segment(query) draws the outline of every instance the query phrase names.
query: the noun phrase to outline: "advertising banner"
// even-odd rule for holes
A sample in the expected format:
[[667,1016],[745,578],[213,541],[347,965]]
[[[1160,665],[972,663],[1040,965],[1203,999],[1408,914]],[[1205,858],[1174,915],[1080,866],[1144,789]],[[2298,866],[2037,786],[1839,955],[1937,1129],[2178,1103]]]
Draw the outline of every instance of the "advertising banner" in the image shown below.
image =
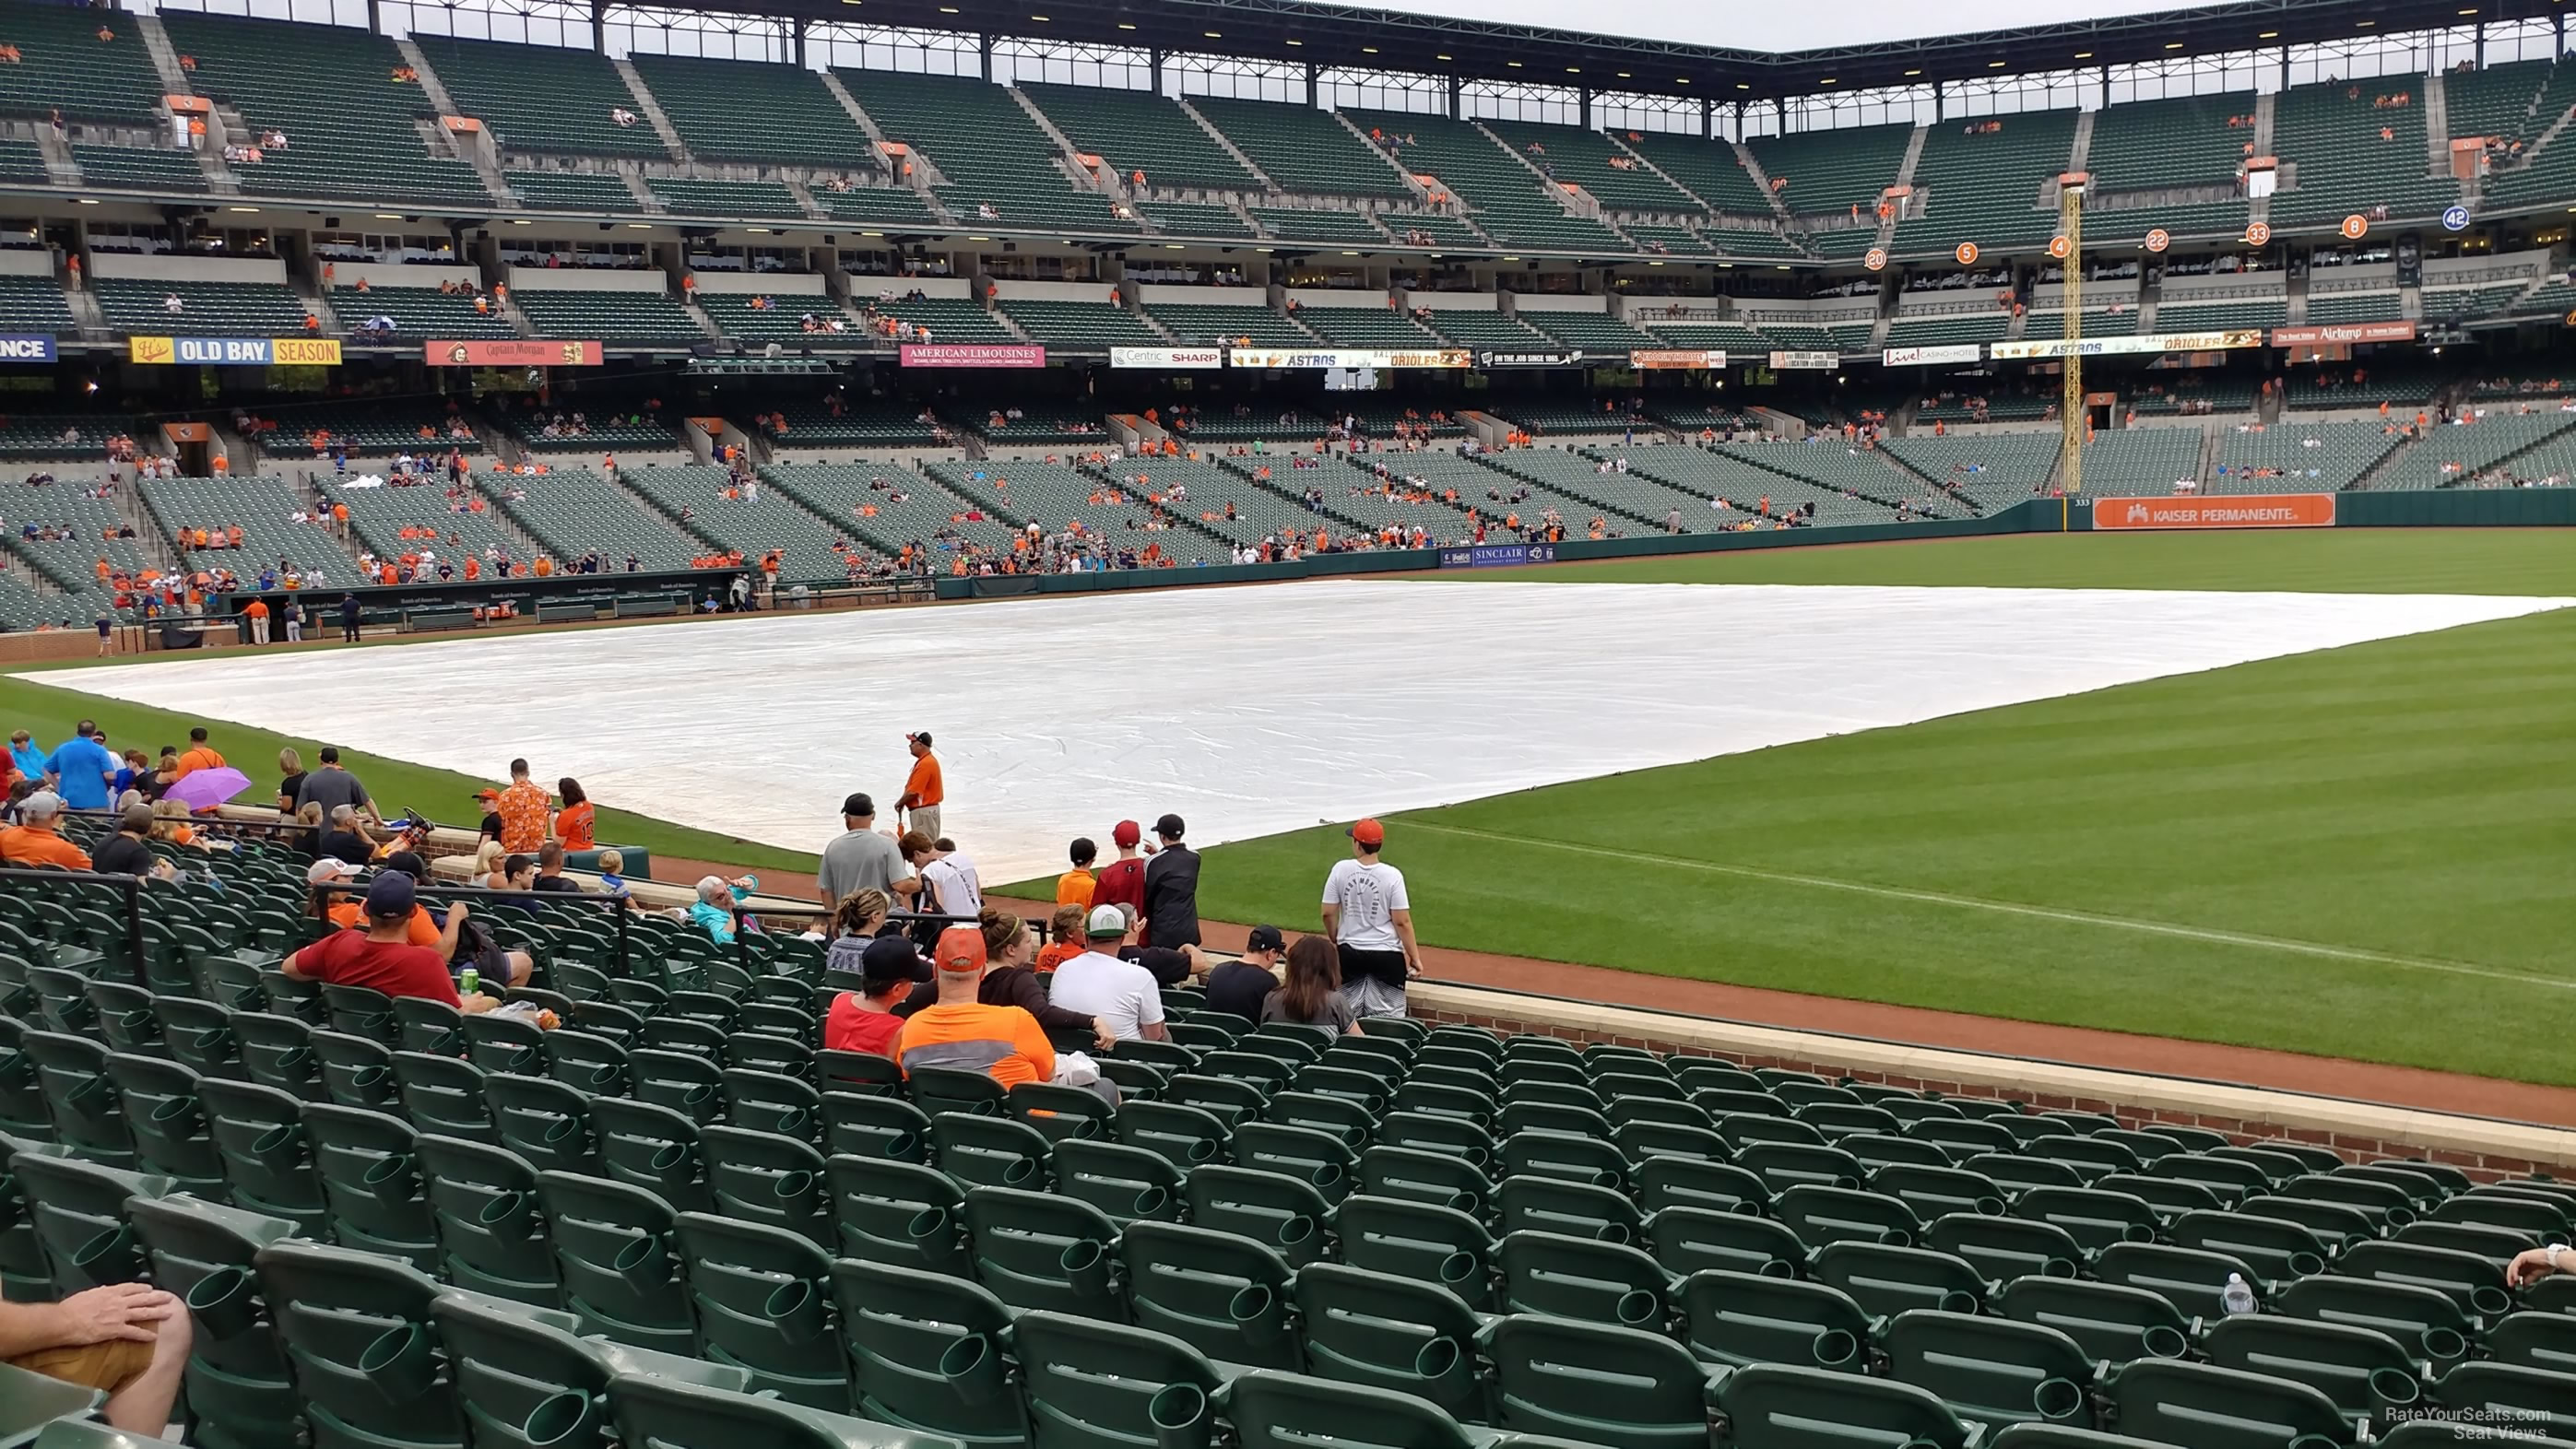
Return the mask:
[[1439,564],[1441,568],[1461,568],[1515,566],[1556,561],[1556,547],[1551,544],[1502,544],[1440,549]]
[[1628,353],[1630,367],[1642,370],[1721,370],[1727,366],[1728,354],[1722,350],[1702,350],[1642,349]]
[[1486,369],[1541,367],[1563,367],[1579,365],[1586,355],[1579,349],[1557,350],[1483,350],[1476,354],[1478,367]]
[[51,362],[57,360],[57,346],[55,338],[45,335],[0,335],[0,362]]
[[603,359],[602,343],[595,341],[524,339],[520,340],[433,340],[424,344],[424,363],[431,366],[455,366],[502,367],[599,366]]
[[343,360],[339,340],[308,337],[280,338],[222,337],[159,337],[139,336],[129,337],[129,361],[149,365],[268,365],[273,364],[338,365]]
[[2093,528],[2099,530],[2265,528],[2333,526],[2336,515],[2336,497],[2332,492],[2282,495],[2188,496],[2144,498],[2097,498],[2093,500]]
[[2413,320],[2390,320],[2386,321],[2273,328],[2271,332],[2272,346],[2281,346],[2360,343],[2414,340],[2419,325]]
[[1110,350],[1110,366],[1117,368],[1214,369],[1223,366],[1224,348],[1211,346],[1175,348],[1115,346]]
[[1799,370],[1829,371],[1840,367],[1839,353],[1823,351],[1774,351],[1769,354],[1769,366],[1776,371]]
[[1271,370],[1338,369],[1346,370],[1419,368],[1466,369],[1473,366],[1473,356],[1467,349],[1423,349],[1415,350],[1254,348],[1229,348],[1226,361],[1229,367]]
[[956,367],[1039,368],[1045,365],[1046,351],[1043,345],[930,343],[901,345],[898,363],[904,367]]
[[1989,356],[1997,360],[2062,358],[2066,357],[2210,351],[2260,347],[2264,345],[2262,328],[2188,333],[1993,343],[1989,345]]
[[1882,363],[1887,366],[1931,364],[1935,365],[1973,363],[1981,360],[1983,354],[1981,345],[1971,343],[1887,348],[1883,350]]

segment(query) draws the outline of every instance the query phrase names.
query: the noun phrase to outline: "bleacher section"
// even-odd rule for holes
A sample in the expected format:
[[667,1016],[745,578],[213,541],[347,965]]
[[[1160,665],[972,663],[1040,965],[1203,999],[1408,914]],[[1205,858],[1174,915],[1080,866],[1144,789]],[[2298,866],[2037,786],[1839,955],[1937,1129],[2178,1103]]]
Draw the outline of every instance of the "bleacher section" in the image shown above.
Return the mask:
[[1112,304],[1006,298],[999,302],[1000,310],[1037,342],[1054,347],[1094,349],[1118,345],[1156,346],[1166,341],[1133,312]]
[[2576,424],[2576,414],[2550,410],[2524,415],[2497,407],[2450,425],[2439,425],[2396,457],[2371,482],[2372,491],[2449,488],[2463,485],[2542,442],[2559,437]]
[[[478,435],[456,438],[451,425],[464,419],[460,409],[452,402],[446,410],[425,403],[354,403],[304,404],[282,419],[277,430],[261,435],[262,451],[283,464],[310,457],[317,467],[327,467],[326,460],[334,448],[345,448],[353,472],[365,471],[364,458],[388,459],[401,454],[423,454],[441,458],[451,449],[461,448],[470,455],[482,447]],[[313,446],[317,440],[325,445],[319,452]]]
[[[316,487],[328,501],[348,507],[351,531],[360,546],[380,558],[396,558],[426,549],[461,567],[465,556],[528,563],[526,547],[512,539],[499,522],[489,501],[478,496],[468,502],[481,504],[480,509],[451,504],[442,481],[403,486],[354,487],[325,471],[317,479]],[[436,529],[436,538],[425,540],[418,536],[421,529]],[[414,537],[404,538],[404,529],[414,530]]]
[[93,590],[76,596],[38,589],[28,568],[0,555],[0,630],[20,632],[43,629],[72,630],[87,628],[107,602]]
[[[1664,531],[1667,520],[1677,513],[1683,532],[1716,532],[1727,526],[1727,519],[1710,505],[1710,500],[1656,478],[1635,466],[1649,454],[1665,451],[1600,447],[1574,452],[1545,448],[1513,450],[1487,458],[1493,468],[1570,500],[1579,500],[1587,510],[1615,515],[1622,533],[1634,535]],[[1581,536],[1587,517],[1568,512],[1569,536]],[[1614,465],[1624,457],[1632,466],[1623,473]],[[1604,461],[1615,464],[1605,473],[1598,466]]]
[[77,324],[61,287],[49,277],[0,276],[0,329],[25,333],[69,334]]
[[471,163],[431,156],[413,122],[434,113],[420,85],[390,79],[405,62],[392,40],[345,27],[170,12],[160,16],[173,46],[196,61],[190,79],[196,94],[235,106],[255,137],[272,128],[287,135],[289,147],[267,149],[263,161],[232,166],[244,190],[255,195],[359,198],[394,203],[490,205],[490,197]]
[[1192,237],[1247,238],[1256,235],[1235,212],[1223,205],[1154,201],[1130,209],[1143,221],[1163,235]]
[[829,218],[878,227],[916,227],[935,224],[935,217],[921,194],[905,187],[852,185],[847,190],[836,190],[826,183],[815,183],[808,190]]
[[[1472,124],[1417,113],[1362,111],[1344,112],[1357,127],[1386,132],[1399,164],[1415,174],[1431,174],[1469,209],[1470,219],[1497,243],[1509,248],[1608,255],[1632,253],[1634,246],[1597,221],[1569,214],[1551,195],[1531,166],[1546,166],[1546,157],[1533,156],[1527,167]],[[1397,137],[1413,136],[1413,144],[1401,144]]]
[[[1283,240],[1381,248],[1388,243],[1388,232],[1380,230],[1363,212],[1329,209],[1303,209],[1253,207],[1246,209],[1264,232]],[[1403,228],[1398,225],[1394,234],[1400,238]]]
[[200,193],[209,190],[209,182],[194,152],[154,147],[83,145],[74,148],[73,155],[85,185],[102,189],[140,190]]
[[685,215],[756,220],[803,220],[806,212],[786,187],[779,182],[656,176],[648,179],[647,186],[669,212]]
[[[1859,237],[1874,235],[1873,214],[1885,188],[1893,183],[1912,136],[1913,126],[1898,124],[1795,133],[1751,138],[1746,146],[1777,190],[1776,195],[1793,215],[1849,218],[1851,207],[1858,207]],[[1855,256],[1870,243],[1863,238],[1849,254]]]
[[2433,324],[2466,324],[2490,317],[2505,308],[2529,286],[2526,279],[2503,282],[2491,282],[2458,287],[2426,286],[2421,294],[2423,320]]
[[1406,202],[1414,195],[1380,157],[1330,114],[1309,106],[1192,95],[1185,98],[1278,186],[1288,192]]
[[[2422,76],[2399,75],[2295,87],[2275,97],[2273,150],[2283,161],[2295,164],[2295,188],[2274,193],[2267,212],[2274,228],[2339,223],[2347,214],[2368,214],[2384,204],[2389,221],[2434,216],[2460,197],[2457,182],[2429,176]],[[2409,105],[2379,104],[2400,94],[2410,97]]]
[[1997,307],[1988,306],[1969,310],[1902,314],[1892,319],[1886,338],[1887,347],[1898,347],[1991,342],[2004,340],[2012,319]]
[[[17,3],[0,6],[0,43],[16,47],[18,63],[0,66],[0,114],[44,120],[57,108],[69,122],[98,121],[150,126],[161,113],[165,88],[145,47],[133,15],[127,11],[41,3]],[[103,44],[94,33],[104,26],[113,37]]]
[[369,288],[363,293],[351,287],[336,288],[328,300],[344,326],[354,331],[379,315],[395,322],[395,344],[414,348],[426,338],[509,338],[519,334],[499,308],[477,312],[474,298],[441,292],[434,286],[398,287],[378,282],[371,275]]
[[1440,337],[1403,314],[1382,306],[1326,307],[1300,307],[1294,316],[1328,343],[1341,347],[1406,348],[1442,345]]
[[[308,311],[305,303],[281,283],[170,281],[139,279],[99,278],[89,284],[111,329],[124,334],[282,336],[302,335]],[[166,300],[175,295],[183,305],[179,311],[170,311]]]
[[[0,496],[0,514],[7,522],[0,530],[0,544],[24,558],[35,570],[66,593],[97,590],[96,560],[105,557],[113,570],[138,574],[148,563],[140,541],[106,537],[125,522],[114,501],[86,498],[75,485],[60,482],[42,487],[9,486]],[[56,528],[69,527],[77,536],[69,539],[37,539],[24,536],[29,525]]]
[[476,484],[504,513],[550,552],[560,567],[597,551],[607,572],[621,571],[628,556],[635,556],[644,571],[685,570],[708,546],[679,532],[679,526],[646,512],[615,482],[585,470],[558,469],[545,474],[477,474]]
[[[2083,311],[2081,334],[2088,337],[2128,336],[2136,334],[2139,312],[2136,306],[2128,305],[2118,309],[2086,307]],[[2064,336],[2064,312],[2060,310],[2034,311],[2024,320],[2023,340],[2058,340]]]
[[2553,62],[2546,60],[2493,63],[2481,70],[2444,74],[2447,134],[2454,139],[2485,137],[2530,140],[2557,118],[2536,113],[2541,98],[2552,78]]
[[1745,169],[1732,142],[1661,131],[1641,131],[1617,135],[1628,151],[1641,157],[1718,212],[1745,217],[1768,217],[1773,210],[1768,196]]
[[357,563],[317,521],[296,522],[294,516],[312,509],[281,477],[263,476],[240,478],[141,479],[136,485],[152,517],[169,537],[177,537],[179,529],[242,527],[245,541],[240,549],[218,549],[182,557],[200,567],[226,569],[249,581],[282,560],[325,586],[357,583]]
[[1500,142],[1537,164],[1559,183],[1580,186],[1598,200],[1605,211],[1691,215],[1703,210],[1696,201],[1652,169],[1637,164],[1627,151],[1601,132],[1575,126],[1489,119],[1480,124]]
[[[1771,500],[1771,517],[1784,517],[1811,502],[1816,505],[1816,524],[1893,522],[1892,510],[1867,498],[1845,498],[1843,481],[1828,487],[1814,480],[1819,477],[1849,478],[1868,484],[1872,497],[1903,496],[1910,476],[1870,457],[1849,450],[1838,439],[1829,443],[1745,443],[1629,450],[1631,473],[1642,473],[1696,498],[1696,512],[1686,509],[1684,518],[1704,520],[1690,526],[1705,529],[1707,517],[1715,517],[1719,529],[1731,528],[1760,513],[1762,500]],[[1730,507],[1715,510],[1713,500],[1723,498]]]
[[1949,252],[1961,243],[1973,243],[1988,251],[2046,242],[2058,229],[2055,210],[2042,208],[2042,185],[2068,170],[2077,113],[2060,109],[1951,120],[1929,127],[1912,178],[1918,197],[1928,195],[1928,213],[1900,222],[1893,251],[1909,254]]
[[1392,235],[1401,238],[1410,230],[1429,236],[1434,246],[1483,249],[1491,244],[1478,234],[1470,223],[1445,213],[1390,210],[1379,214],[1379,219]]
[[686,511],[691,529],[755,562],[774,549],[782,551],[781,583],[841,582],[848,576],[847,550],[857,549],[865,560],[876,554],[848,531],[829,526],[776,487],[756,487],[750,497],[728,497],[730,471],[718,465],[621,467],[621,477],[674,519]]
[[[837,413],[822,403],[768,403],[767,414],[784,420],[787,431],[765,430],[775,446],[781,448],[859,448],[932,447],[936,442],[933,425],[920,420],[921,408],[897,402],[846,398]],[[733,417],[736,426],[753,426],[750,416]]]
[[598,339],[634,346],[686,347],[706,341],[706,335],[678,300],[660,291],[590,290],[555,290],[524,287],[514,290],[513,298],[540,336],[573,339]]
[[1507,349],[1545,349],[1553,345],[1549,337],[1524,323],[1494,310],[1466,308],[1433,310],[1430,325],[1453,343],[1466,347]]
[[1020,340],[990,311],[972,300],[936,298],[881,300],[870,297],[863,278],[852,279],[852,299],[864,317],[871,312],[930,328],[935,342],[1014,342]]
[[2222,430],[2216,462],[2203,482],[2204,493],[2249,494],[2338,491],[2351,485],[2400,441],[2376,421],[2264,426],[2241,424]]
[[1184,344],[1205,345],[1246,341],[1256,345],[1311,346],[1315,340],[1275,310],[1259,305],[1204,305],[1156,303],[1147,305],[1146,311]]
[[1083,152],[1098,155],[1121,179],[1141,170],[1148,190],[1260,191],[1260,184],[1175,102],[1152,93],[1103,87],[1030,82],[1019,86],[1064,136]]
[[[2527,156],[2524,165],[2496,168],[2481,185],[2481,205],[2489,208],[2559,202],[2576,192],[2576,145],[2565,144],[2565,136]],[[2534,142],[2576,103],[2576,65],[2555,66],[2532,105],[2527,134],[2521,138]]]
[[704,160],[817,166],[839,171],[873,166],[872,144],[816,73],[800,66],[639,53],[629,59],[693,157]]
[[[787,350],[867,350],[882,345],[884,340],[850,322],[828,297],[810,294],[767,295],[768,307],[754,307],[755,294],[701,291],[694,299],[726,336],[757,346],[775,342]],[[803,318],[809,311],[818,317],[842,321],[846,330],[840,333],[803,331]]]
[[2156,316],[2159,333],[2179,333],[2242,328],[2271,328],[2286,324],[2287,296],[2254,292],[2232,292],[2219,297],[2179,295],[2170,283]]
[[1183,566],[1228,562],[1226,546],[1191,524],[1198,500],[1187,498],[1168,507],[1166,523],[1157,527],[1148,494],[1164,494],[1171,482],[1155,465],[1163,460],[1136,460],[1110,471],[1113,478],[1145,476],[1146,485],[1102,481],[1091,472],[1068,465],[1019,460],[998,460],[986,463],[931,463],[923,471],[961,497],[982,503],[1022,522],[1035,522],[1048,534],[1065,532],[1078,522],[1084,534],[1110,549],[1142,552],[1156,546]]
[[2176,481],[2199,478],[2204,433],[2196,426],[2130,428],[2096,432],[2085,446],[2081,476],[2086,493],[2108,496],[2149,496],[2173,494]]
[[[532,407],[503,415],[502,424],[527,452],[566,454],[663,451],[680,447],[679,437],[656,416],[633,411],[584,409],[578,400],[549,409]],[[559,416],[563,421],[557,434],[549,435],[546,429]]]
[[[2257,97],[2248,91],[2121,103],[2097,111],[2085,167],[2100,195],[2233,186],[2237,170],[2253,140]],[[2176,231],[2170,222],[2153,222]]]
[[1014,527],[943,489],[934,482],[905,468],[808,465],[771,465],[760,470],[762,477],[780,486],[825,519],[854,530],[853,542],[864,540],[882,554],[894,555],[908,545],[938,556],[946,545],[961,541],[1007,552],[1016,534]]
[[613,111],[635,112],[637,102],[609,59],[587,48],[511,44],[416,34],[412,38],[461,112],[480,121],[500,148],[513,152],[668,160],[668,154],[656,130],[639,116],[633,125],[617,125]]
[[1623,357],[1629,350],[1659,348],[1665,344],[1617,317],[1598,311],[1563,311],[1525,308],[1516,313],[1518,321],[1568,345],[1580,348],[1590,355]]
[[615,175],[515,168],[503,173],[508,186],[531,208],[598,213],[639,213],[642,207],[622,178]]
[[1135,224],[1112,214],[1110,198],[1096,191],[1079,190],[1058,166],[1059,150],[1005,89],[977,79],[835,68],[834,74],[889,139],[919,150],[946,180],[937,195],[960,221],[972,225],[980,204],[991,204],[1002,223],[1025,228],[1053,227],[1094,232],[1130,233]]
[[1968,500],[1979,512],[1990,513],[2022,501],[2044,490],[2057,465],[2061,446],[2060,436],[2053,432],[1954,434],[1937,438],[1921,426],[1906,437],[1881,440],[1880,452],[1947,492]]
[[2352,291],[2329,293],[2319,293],[2312,285],[2306,304],[2306,321],[2310,324],[2344,323],[2399,319],[2402,315],[2402,295],[2395,290]]

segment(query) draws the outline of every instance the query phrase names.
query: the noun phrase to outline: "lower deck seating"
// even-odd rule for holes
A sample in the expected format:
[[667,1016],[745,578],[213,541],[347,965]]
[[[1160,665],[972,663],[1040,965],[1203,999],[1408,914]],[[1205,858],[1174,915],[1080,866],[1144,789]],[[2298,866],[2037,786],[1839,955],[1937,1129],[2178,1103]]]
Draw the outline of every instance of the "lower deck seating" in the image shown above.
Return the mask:
[[539,474],[477,474],[477,485],[503,512],[551,553],[558,568],[570,568],[587,556],[598,556],[603,574],[622,571],[629,556],[634,557],[643,571],[672,571],[690,568],[692,560],[712,550],[709,544],[682,531],[685,525],[655,515],[612,480],[586,470],[566,468]]
[[628,484],[673,517],[685,515],[690,528],[755,563],[775,549],[780,555],[782,583],[836,583],[848,578],[850,550],[856,549],[863,564],[876,556],[849,531],[828,525],[779,489],[755,482],[747,492],[732,485],[728,469],[716,465],[624,467],[620,472]]
[[307,587],[351,584],[357,580],[357,564],[317,519],[307,516],[312,509],[282,477],[267,476],[240,478],[191,478],[143,480],[136,485],[152,516],[172,539],[183,530],[243,529],[243,546],[182,555],[197,567],[226,569],[247,583],[283,563],[304,574]]

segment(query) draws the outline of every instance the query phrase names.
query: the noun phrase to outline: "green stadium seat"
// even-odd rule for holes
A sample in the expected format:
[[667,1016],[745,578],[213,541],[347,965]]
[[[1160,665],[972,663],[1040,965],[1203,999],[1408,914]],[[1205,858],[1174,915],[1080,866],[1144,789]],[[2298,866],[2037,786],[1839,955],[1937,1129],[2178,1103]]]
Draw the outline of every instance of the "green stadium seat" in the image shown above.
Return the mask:
[[2144,1357],[2115,1368],[2100,1381],[2105,1420],[2112,1427],[2141,1438],[2218,1449],[2278,1449],[2296,1440],[2339,1446],[2355,1443],[2356,1428],[2324,1393],[2304,1383],[2205,1364]]
[[1872,1442],[1922,1446],[1926,1449],[1972,1449],[1979,1433],[1930,1392],[1911,1385],[1784,1364],[1762,1364],[1731,1371],[1714,1388],[1712,1399],[1724,1416],[1724,1430],[1711,1439],[1721,1449],[1828,1449],[1837,1444]]
[[1966,1260],[1935,1250],[1861,1241],[1838,1241],[1819,1247],[1809,1265],[1809,1274],[1818,1282],[1841,1289],[1873,1317],[1888,1317],[1914,1310],[1936,1310],[1964,1314],[1981,1312],[1992,1285]]
[[1412,1395],[1467,1423],[1491,1418],[1485,1387],[1476,1369],[1474,1343],[1482,1321],[1459,1295],[1440,1285],[1339,1264],[1313,1264],[1299,1271],[1295,1286],[1300,1332],[1310,1372],[1321,1377]]
[[609,1387],[608,1405],[617,1441],[629,1444],[651,1443],[659,1449],[736,1449],[755,1444],[774,1449],[963,1449],[955,1440],[746,1393],[731,1393],[645,1372],[620,1374]]
[[171,1190],[220,1199],[224,1189],[220,1156],[216,1151],[196,1096],[197,1072],[169,1061],[119,1052],[106,1058],[105,1070],[118,1095],[121,1111],[133,1135],[138,1170],[171,1180]]
[[2143,1356],[2177,1358],[2191,1349],[2199,1320],[2185,1315],[2166,1298],[2143,1288],[2050,1276],[2030,1275],[2010,1280],[1992,1298],[1990,1306],[2001,1317],[2060,1331],[2077,1342],[2092,1359],[2117,1364]]
[[617,125],[610,112],[636,108],[631,92],[606,55],[582,48],[515,44],[423,34],[412,37],[452,100],[468,115],[482,122],[496,146],[507,152],[668,160],[668,152],[649,124]]
[[2096,1364],[2071,1337],[2049,1328],[1966,1312],[1913,1309],[1891,1317],[1878,1335],[1891,1380],[1932,1392],[1963,1420],[1995,1430],[2015,1423],[2052,1423],[2091,1427],[2090,1395]]
[[1014,1347],[1023,1371],[1023,1388],[1032,1424],[1042,1424],[1056,1449],[1133,1449],[1144,1442],[1163,1443],[1173,1434],[1195,1444],[1207,1430],[1207,1401],[1222,1384],[1220,1370],[1186,1344],[1169,1336],[1098,1319],[1045,1311],[1022,1312],[1013,1324]]
[[[0,19],[0,40],[16,48],[20,59],[0,75],[0,113],[42,123],[58,110],[67,122],[100,122],[148,129],[165,125],[162,97],[166,90],[146,48],[137,18],[126,11],[92,15],[82,8],[11,4]],[[113,34],[104,44],[95,35],[103,27]]]
[[1690,1274],[1679,1289],[1684,1341],[1698,1359],[1733,1369],[1762,1364],[1795,1364],[1857,1374],[1867,1371],[1867,1352],[1875,1330],[1874,1321],[1840,1289],[1789,1277],[1711,1269]]
[[832,1273],[841,1339],[850,1361],[857,1410],[867,1417],[993,1449],[1025,1442],[1029,1426],[1020,1398],[1009,1381],[1005,1350],[1013,1329],[1011,1312],[987,1290],[967,1279],[845,1258],[834,1263]]
[[1118,1239],[1117,1226],[1103,1213],[1077,1201],[1048,1194],[993,1187],[973,1187],[966,1194],[964,1216],[978,1279],[1014,1309],[1039,1309],[1087,1316],[1103,1322],[1126,1322],[1127,1315],[1115,1288],[1113,1269]]
[[871,167],[874,154],[869,140],[815,72],[799,66],[637,52],[629,60],[694,158],[706,161],[822,166],[843,170]]
[[539,1174],[539,1199],[565,1286],[564,1307],[578,1319],[581,1332],[633,1346],[680,1354],[695,1354],[697,1338],[690,1293],[671,1247],[677,1222],[670,1204],[652,1192],[606,1179],[561,1172]]
[[1689,1449],[1709,1442],[1710,1409],[1718,1377],[1673,1339],[1641,1330],[1565,1320],[1534,1313],[1516,1313],[1495,1320],[1483,1329],[1479,1342],[1494,1365],[1498,1426],[1517,1432],[1569,1439],[1613,1449]]

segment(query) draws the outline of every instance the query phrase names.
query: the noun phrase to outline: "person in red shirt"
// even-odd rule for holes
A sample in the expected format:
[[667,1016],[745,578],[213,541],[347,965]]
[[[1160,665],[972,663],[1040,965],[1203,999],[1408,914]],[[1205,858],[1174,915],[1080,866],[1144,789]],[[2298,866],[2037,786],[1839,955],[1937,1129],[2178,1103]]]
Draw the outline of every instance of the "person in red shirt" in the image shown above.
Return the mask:
[[[365,903],[366,929],[346,929],[286,956],[280,970],[291,979],[370,988],[392,997],[415,997],[446,1003],[470,1014],[489,1011],[500,1003],[481,993],[462,999],[442,953],[408,943],[412,914],[418,903],[413,876],[397,870],[380,873],[369,887]],[[467,915],[467,906],[459,901],[449,906],[449,931],[456,931]]]
[[856,970],[850,969],[849,955],[843,952],[825,976],[828,983],[846,988],[827,1010],[822,1042],[827,1050],[863,1052],[890,1058],[907,1019],[895,1013],[917,984],[931,979],[931,973],[908,938],[882,935],[871,940],[857,954]]
[[1125,904],[1130,906],[1139,920],[1144,917],[1146,861],[1140,856],[1141,828],[1134,820],[1124,820],[1113,828],[1113,841],[1119,852],[1117,859],[1101,869],[1093,889],[1091,902],[1092,906]]

